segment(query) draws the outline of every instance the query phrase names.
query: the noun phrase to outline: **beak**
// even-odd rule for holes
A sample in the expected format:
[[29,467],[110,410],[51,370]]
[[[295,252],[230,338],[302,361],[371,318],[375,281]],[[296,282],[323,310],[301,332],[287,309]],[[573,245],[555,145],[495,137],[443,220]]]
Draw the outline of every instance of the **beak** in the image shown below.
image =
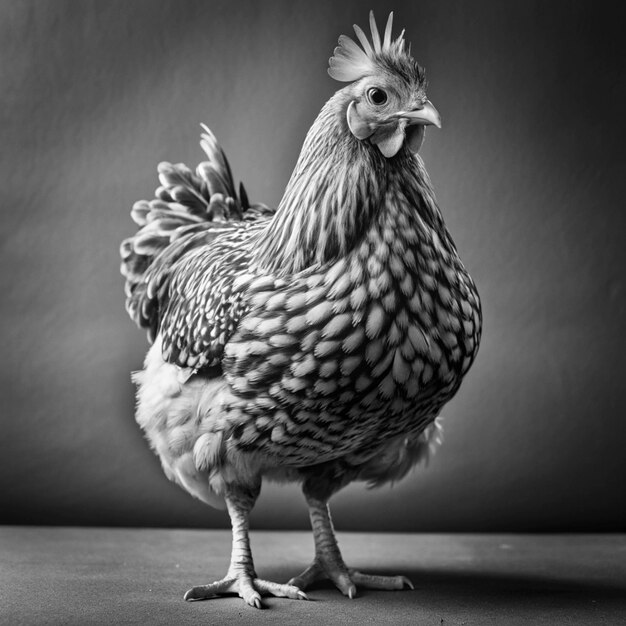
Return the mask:
[[421,108],[409,111],[401,111],[396,114],[395,117],[406,119],[409,125],[419,124],[420,125],[435,125],[436,127],[441,129],[441,117],[439,113],[428,99]]
[[434,125],[441,129],[441,117],[431,102],[427,100],[420,108],[408,111],[400,111],[390,116],[381,124],[377,125],[359,112],[357,102],[352,100],[347,109],[347,123],[352,134],[361,141],[367,139],[373,144],[377,146],[384,157],[389,158],[397,154],[405,141],[413,154],[417,154],[424,140],[425,130],[425,125]]

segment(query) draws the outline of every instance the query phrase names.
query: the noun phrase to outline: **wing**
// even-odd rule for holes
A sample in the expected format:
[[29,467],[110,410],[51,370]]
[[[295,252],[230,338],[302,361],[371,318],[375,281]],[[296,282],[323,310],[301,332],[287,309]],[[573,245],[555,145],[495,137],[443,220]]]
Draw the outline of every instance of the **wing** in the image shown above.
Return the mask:
[[[122,260],[121,271],[125,278],[126,308],[131,318],[140,326],[148,329],[149,340],[153,341],[164,320],[163,312],[168,314],[168,324],[179,323],[183,311],[187,316],[195,306],[188,297],[206,306],[203,329],[211,322],[210,307],[218,301],[211,295],[224,288],[223,282],[244,264],[245,253],[236,249],[237,243],[245,240],[250,226],[263,224],[274,212],[263,204],[250,205],[243,186],[236,192],[229,164],[215,137],[206,126],[200,143],[209,158],[200,164],[193,173],[185,164],[161,163],[158,168],[160,184],[153,200],[136,202],[130,214],[140,227],[137,233],[122,242],[120,250]],[[168,348],[171,359],[186,365],[186,356],[194,352],[183,347],[185,341],[195,345],[198,338],[180,337],[167,325]],[[203,277],[200,285],[194,285],[192,280],[199,279],[198,267],[192,265],[197,260],[210,278]],[[202,343],[211,355],[219,351],[208,346],[209,339],[203,338]],[[222,315],[229,309],[236,314],[236,309],[225,305],[218,309]],[[223,252],[227,258],[220,259]]]
[[169,267],[167,281],[160,289],[157,301],[162,313],[159,326],[163,344],[163,357],[168,361],[184,367],[200,368],[215,365],[220,362],[225,345],[236,329],[238,322],[248,309],[248,301],[244,291],[239,288],[241,276],[247,275],[250,257],[249,241],[264,223],[255,224],[237,223],[208,243],[192,248]]

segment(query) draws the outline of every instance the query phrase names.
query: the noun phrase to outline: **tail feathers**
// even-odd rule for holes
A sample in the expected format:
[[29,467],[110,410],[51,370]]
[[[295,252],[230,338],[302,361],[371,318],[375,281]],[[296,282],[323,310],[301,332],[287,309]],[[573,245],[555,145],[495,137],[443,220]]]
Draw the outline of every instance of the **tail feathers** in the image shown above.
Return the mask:
[[131,209],[131,217],[139,227],[137,233],[123,241],[120,248],[121,272],[125,279],[126,309],[132,319],[140,326],[148,328],[151,341],[156,333],[157,311],[153,299],[166,281],[170,266],[193,247],[209,243],[221,232],[232,229],[232,222],[254,221],[271,216],[274,211],[262,204],[250,205],[242,183],[237,194],[228,160],[212,132],[204,125],[200,144],[209,159],[200,163],[194,172],[184,164],[160,163],[158,169],[160,186],[155,190],[155,199],[137,201]]

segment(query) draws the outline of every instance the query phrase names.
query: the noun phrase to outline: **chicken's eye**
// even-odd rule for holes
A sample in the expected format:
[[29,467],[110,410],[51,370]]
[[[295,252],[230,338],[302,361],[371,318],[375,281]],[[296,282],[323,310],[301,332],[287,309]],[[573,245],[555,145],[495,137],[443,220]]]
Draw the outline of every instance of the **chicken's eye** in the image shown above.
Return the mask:
[[386,103],[387,99],[387,93],[383,90],[379,88],[372,88],[368,90],[367,95],[368,99],[372,104],[377,105],[382,105]]

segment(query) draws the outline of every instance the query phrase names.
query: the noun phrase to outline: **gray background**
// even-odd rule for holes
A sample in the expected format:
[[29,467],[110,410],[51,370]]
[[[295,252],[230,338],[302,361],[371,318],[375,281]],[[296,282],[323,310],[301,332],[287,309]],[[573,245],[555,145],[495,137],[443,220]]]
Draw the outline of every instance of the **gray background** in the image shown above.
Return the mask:
[[[485,333],[479,357],[457,397],[445,409],[446,443],[429,465],[394,487],[369,492],[353,485],[335,498],[336,525],[342,529],[415,530],[624,530],[626,466],[624,415],[624,179],[624,81],[623,20],[612,2],[338,2],[16,2],[0,1],[1,351],[0,521],[6,523],[226,526],[226,516],[199,503],[167,481],[134,422],[130,371],[140,367],[147,343],[125,315],[117,245],[134,227],[127,213],[135,199],[152,197],[159,160],[183,161],[193,166],[203,157],[197,144],[201,120],[213,128],[252,199],[276,205],[296,160],[303,137],[324,102],[338,86],[325,73],[338,34],[350,32],[353,21],[365,25],[370,4],[381,21],[391,7],[430,79],[430,97],[444,117],[444,130],[429,132],[423,153],[447,222],[484,301]],[[265,486],[251,523],[258,528],[302,528],[309,522],[296,486]]]

